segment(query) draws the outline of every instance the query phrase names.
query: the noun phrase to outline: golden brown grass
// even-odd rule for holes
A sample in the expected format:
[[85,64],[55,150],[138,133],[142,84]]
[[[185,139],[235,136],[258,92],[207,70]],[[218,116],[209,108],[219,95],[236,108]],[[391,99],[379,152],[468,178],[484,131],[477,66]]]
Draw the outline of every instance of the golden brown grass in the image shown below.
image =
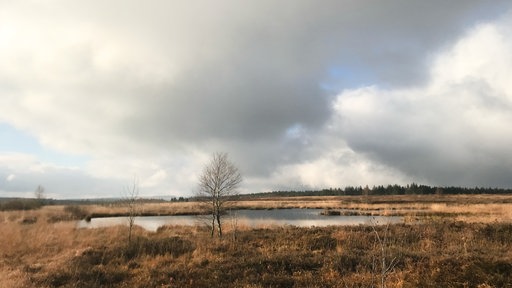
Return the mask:
[[501,221],[512,222],[512,195],[393,195],[389,196],[361,196],[291,197],[269,198],[264,199],[240,201],[235,204],[238,208],[257,209],[302,208],[341,209],[350,210],[364,215],[405,216],[438,216],[454,218],[461,221],[476,222],[486,222]]
[[4,223],[0,227],[3,236],[0,244],[4,247],[0,259],[0,287],[373,287],[377,287],[381,277],[378,265],[382,257],[375,233],[386,239],[386,260],[397,259],[396,264],[385,277],[386,287],[507,287],[512,279],[512,224],[468,224],[454,221],[408,225],[308,228],[280,227],[254,229],[239,227],[236,241],[227,229],[225,239],[210,238],[207,230],[196,227],[166,227],[153,234],[137,228],[134,245],[126,245],[126,227],[113,227],[101,229],[75,229],[71,223],[48,224],[40,221],[34,224]]
[[[343,209],[354,209],[379,213],[403,213],[417,216],[419,211],[429,216],[419,224],[408,225],[308,228],[281,227],[270,224],[264,227],[252,228],[239,221],[235,240],[230,222],[226,221],[224,239],[211,239],[207,230],[201,227],[164,227],[154,234],[136,227],[134,245],[127,246],[127,228],[123,226],[97,229],[76,229],[74,221],[54,221],[70,218],[63,206],[48,206],[36,211],[20,211],[0,212],[0,287],[261,287],[378,287],[380,276],[376,265],[382,257],[375,236],[375,232],[386,239],[387,262],[396,257],[397,264],[386,277],[387,287],[512,287],[512,217],[511,196],[492,197],[487,195],[474,198],[468,196],[388,197],[351,198],[343,197],[312,198],[304,197],[278,199],[275,204],[267,200],[239,202],[240,207],[263,209],[301,207]],[[162,204],[144,204],[145,211],[158,211],[163,214],[194,211],[193,203],[166,203]],[[88,211],[110,212],[109,207],[97,206],[85,206]],[[35,223],[23,224],[23,219],[37,219]],[[117,212],[125,207],[111,207]]]
[[[144,203],[137,205],[137,212],[142,214],[147,213],[151,213],[157,215],[178,215],[195,213],[199,212],[196,202],[167,202],[165,203]],[[91,205],[87,207],[89,213],[94,214],[128,214],[128,207],[119,202],[115,204],[105,205]]]
[[[348,210],[364,215],[392,215],[413,217],[418,216],[448,217],[463,221],[476,222],[512,221],[512,195],[392,195],[390,196],[332,196],[278,197],[260,198],[249,200],[243,200],[233,203],[232,208],[237,209],[271,209],[310,208]],[[137,207],[139,213],[149,215],[180,215],[201,213],[196,202],[178,202],[168,203],[144,203]],[[87,213],[93,215],[112,216],[127,215],[129,212],[127,207],[118,203],[107,205],[93,205],[83,206]],[[62,205],[52,207],[44,207],[43,211],[57,219],[65,217],[62,213]],[[33,212],[27,211],[27,215]]]

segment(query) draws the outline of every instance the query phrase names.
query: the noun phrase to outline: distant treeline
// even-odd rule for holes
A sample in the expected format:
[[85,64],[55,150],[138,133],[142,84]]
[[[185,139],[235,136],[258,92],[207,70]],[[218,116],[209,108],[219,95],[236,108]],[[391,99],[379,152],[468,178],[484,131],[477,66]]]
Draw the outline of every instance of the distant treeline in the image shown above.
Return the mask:
[[[256,193],[239,195],[237,199],[273,197],[315,196],[359,196],[382,195],[424,195],[433,194],[442,195],[471,194],[512,194],[512,189],[498,188],[490,188],[476,187],[472,188],[464,187],[443,187],[423,185],[413,183],[405,186],[395,185],[366,187],[358,186],[348,186],[344,188],[331,188],[319,190],[291,191],[277,191]],[[47,199],[23,198],[4,198],[0,197],[0,211],[11,210],[28,210],[37,209],[46,205],[107,205],[111,206],[124,205],[127,200],[120,198],[86,199],[69,199],[65,200]],[[139,199],[138,201],[142,203],[182,202],[198,200],[194,197],[187,198],[183,197],[173,197],[167,200],[161,199]]]
[[[42,206],[57,205],[65,205],[69,206],[76,205],[97,205],[120,206],[125,205],[127,199],[117,198],[89,199],[50,199],[20,198],[16,198],[0,197],[0,211],[19,210],[32,210],[41,208]],[[137,201],[143,203],[156,203],[167,202],[166,200],[160,199],[142,199],[142,198]],[[180,197],[180,198],[175,201],[186,201]]]
[[38,209],[45,205],[47,203],[45,203],[39,199],[35,199],[13,198],[2,198],[0,202],[0,211],[19,210],[31,210]]
[[462,187],[443,187],[423,185],[414,183],[404,186],[399,185],[377,186],[370,187],[354,186],[348,186],[344,188],[333,188],[318,190],[292,191],[277,191],[248,194],[249,197],[268,197],[277,196],[281,197],[304,196],[355,196],[378,195],[411,195],[444,194],[448,195],[465,194],[512,194],[512,189],[496,188],[490,188],[476,187],[472,188]]

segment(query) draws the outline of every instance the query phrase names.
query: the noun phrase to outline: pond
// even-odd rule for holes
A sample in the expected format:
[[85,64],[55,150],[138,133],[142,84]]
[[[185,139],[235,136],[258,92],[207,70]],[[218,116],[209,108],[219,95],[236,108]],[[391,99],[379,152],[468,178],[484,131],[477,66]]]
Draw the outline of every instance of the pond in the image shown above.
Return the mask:
[[[236,219],[237,225],[253,227],[278,226],[283,226],[288,225],[302,227],[342,225],[354,225],[369,224],[373,223],[378,225],[390,223],[399,223],[403,221],[403,217],[397,216],[325,216],[320,214],[323,209],[274,209],[272,210],[234,210],[230,214],[225,216],[224,221],[228,226],[232,219]],[[160,227],[166,225],[200,225],[209,220],[203,216],[145,216],[141,217],[135,217],[135,224],[149,231],[155,231]],[[77,228],[94,228],[105,227],[128,224],[128,217],[110,217],[106,218],[92,218],[90,222],[83,220],[77,223]]]

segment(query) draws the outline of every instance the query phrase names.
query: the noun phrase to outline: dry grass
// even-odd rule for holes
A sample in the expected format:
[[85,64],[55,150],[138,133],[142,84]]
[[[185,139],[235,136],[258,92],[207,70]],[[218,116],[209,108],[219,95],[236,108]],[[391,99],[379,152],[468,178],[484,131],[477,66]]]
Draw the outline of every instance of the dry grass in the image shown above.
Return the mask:
[[[413,217],[418,216],[448,217],[463,221],[476,222],[512,221],[512,195],[393,195],[391,196],[329,196],[317,197],[313,196],[299,197],[284,197],[262,198],[238,201],[231,206],[236,209],[274,209],[307,208],[349,210],[356,214],[369,215],[380,215],[389,216],[393,215]],[[138,206],[139,213],[147,215],[184,215],[201,213],[196,202],[176,202],[172,203],[145,203]],[[85,208],[88,214],[106,216],[128,215],[128,208],[120,203],[107,205],[90,205]],[[46,212],[57,218],[62,207],[57,206],[43,209],[54,209]]]
[[[302,207],[344,209],[355,209],[385,213],[423,211],[430,213],[421,224],[408,225],[340,227],[310,228],[281,227],[270,224],[257,228],[252,228],[239,221],[235,240],[230,222],[226,222],[224,239],[211,239],[207,230],[200,227],[165,227],[154,233],[137,228],[134,232],[135,240],[133,245],[127,246],[127,228],[123,226],[95,229],[76,229],[73,221],[54,222],[55,219],[69,219],[70,215],[62,206],[46,207],[40,210],[0,212],[0,287],[269,287],[377,287],[380,280],[377,265],[382,258],[373,229],[386,239],[387,261],[397,258],[397,264],[386,277],[386,287],[512,287],[512,225],[510,197],[478,197],[475,201],[462,197],[446,197],[437,201],[435,197],[416,199],[420,197],[393,199],[384,197],[368,199],[354,198],[349,201],[345,198],[332,197],[317,199],[315,204],[312,198],[281,199],[275,204],[262,200],[238,204],[260,209]],[[191,211],[193,203],[146,204],[145,209],[162,212]],[[87,211],[111,211],[105,206],[86,206]],[[38,219],[33,223],[23,224],[23,219]]]
[[449,217],[457,220],[471,222],[492,222],[497,221],[512,222],[512,195],[393,195],[391,196],[339,196],[317,197],[287,197],[240,201],[235,205],[240,208],[253,209],[303,208],[312,208],[350,210],[356,214],[389,216],[393,215],[414,217],[419,216]]
[[[143,214],[146,213],[150,213],[156,215],[178,215],[198,213],[199,211],[196,202],[168,202],[166,203],[143,203],[138,205],[137,208],[138,212]],[[92,205],[88,206],[88,211],[92,214],[128,214],[128,207],[119,203],[115,204],[105,205]]]
[[512,280],[512,224],[469,224],[461,222],[433,222],[424,224],[409,225],[341,227],[309,228],[280,227],[251,229],[239,227],[237,240],[233,240],[228,230],[224,239],[210,239],[207,231],[197,227],[166,227],[153,234],[138,228],[133,246],[126,245],[126,227],[115,227],[100,229],[75,229],[71,223],[50,224],[42,222],[24,225],[15,222],[3,223],[0,228],[2,235],[9,235],[0,239],[3,249],[0,258],[0,287],[246,287],[377,287],[381,277],[377,264],[382,258],[373,230],[386,239],[387,262],[396,257],[396,265],[385,278],[387,287],[509,287]]

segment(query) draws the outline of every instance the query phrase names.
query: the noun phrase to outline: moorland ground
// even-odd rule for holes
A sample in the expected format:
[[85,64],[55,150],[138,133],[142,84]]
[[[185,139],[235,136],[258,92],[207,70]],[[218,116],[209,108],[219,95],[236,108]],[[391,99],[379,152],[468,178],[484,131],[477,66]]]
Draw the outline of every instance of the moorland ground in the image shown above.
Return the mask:
[[[349,209],[367,215],[403,215],[408,222],[392,225],[340,226],[309,228],[269,226],[253,228],[245,226],[242,221],[235,227],[227,225],[223,239],[211,238],[207,227],[166,226],[153,233],[136,227],[133,240],[129,245],[126,226],[92,229],[77,229],[75,219],[94,213],[117,214],[126,212],[126,207],[115,205],[95,205],[75,207],[47,206],[37,210],[0,212],[0,287],[383,287],[456,287],[512,287],[512,195],[409,195],[399,196],[286,197],[246,200],[236,203],[238,208],[257,209],[296,208]],[[196,212],[195,203],[191,202],[142,204],[139,210],[152,214],[170,215]]]

